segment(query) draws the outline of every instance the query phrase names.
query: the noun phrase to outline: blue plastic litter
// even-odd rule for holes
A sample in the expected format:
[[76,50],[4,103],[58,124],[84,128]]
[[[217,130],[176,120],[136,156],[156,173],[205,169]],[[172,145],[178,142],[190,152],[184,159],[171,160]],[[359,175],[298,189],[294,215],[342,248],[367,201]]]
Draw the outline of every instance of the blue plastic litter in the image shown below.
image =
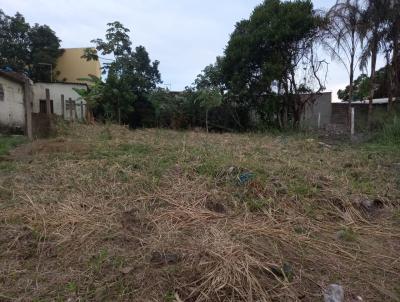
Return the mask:
[[239,174],[238,181],[239,179],[239,184],[244,184],[250,181],[256,176],[255,173],[249,172],[245,172],[247,173],[244,173],[240,175]]

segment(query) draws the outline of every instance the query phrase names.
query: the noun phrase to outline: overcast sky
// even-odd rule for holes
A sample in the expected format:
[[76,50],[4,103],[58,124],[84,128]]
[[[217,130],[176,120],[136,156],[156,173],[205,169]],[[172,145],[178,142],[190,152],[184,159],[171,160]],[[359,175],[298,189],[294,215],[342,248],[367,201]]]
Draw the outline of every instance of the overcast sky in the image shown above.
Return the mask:
[[[6,14],[13,15],[18,11],[23,14],[29,23],[47,24],[54,30],[62,41],[62,47],[85,47],[90,46],[90,40],[94,38],[103,38],[106,28],[106,23],[118,20],[131,30],[131,39],[134,45],[144,45],[150,54],[151,60],[160,60],[160,69],[164,83],[170,85],[171,90],[180,90],[193,82],[195,77],[207,65],[214,62],[216,57],[222,54],[236,22],[249,16],[254,7],[263,1],[256,0],[111,0],[1,0],[0,8],[4,10]],[[332,62],[329,67],[327,90],[333,92],[334,100],[337,89],[345,86],[348,78],[346,71],[339,65]],[[315,8],[329,8],[336,0],[314,0]]]

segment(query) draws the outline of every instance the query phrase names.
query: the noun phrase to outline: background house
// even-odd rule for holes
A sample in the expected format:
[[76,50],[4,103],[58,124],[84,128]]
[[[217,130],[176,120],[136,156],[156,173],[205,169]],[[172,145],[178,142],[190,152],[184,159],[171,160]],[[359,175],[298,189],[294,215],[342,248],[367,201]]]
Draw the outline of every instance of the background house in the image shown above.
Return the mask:
[[[87,109],[85,100],[81,99],[79,95],[74,90],[74,88],[83,89],[87,89],[87,85],[84,83],[68,83],[64,82],[60,83],[46,83],[41,82],[33,84],[33,98],[32,109],[33,113],[40,113],[47,114],[46,101],[46,89],[49,90],[51,109],[51,113],[59,116],[63,116],[65,120],[79,120],[81,121],[85,119]],[[72,118],[71,115],[70,104],[69,99],[72,101]],[[64,104],[62,101],[61,95],[64,95]]]
[[11,130],[23,131],[25,127],[25,107],[24,103],[25,85],[25,79],[23,75],[14,72],[10,72],[0,71],[0,128],[4,129]]
[[88,75],[93,75],[101,78],[101,69],[100,62],[92,60],[88,61],[82,57],[86,48],[67,48],[63,50],[63,54],[59,58],[57,62],[56,68],[57,80],[63,82],[71,82],[73,83],[80,82],[79,79],[84,78],[88,78]]

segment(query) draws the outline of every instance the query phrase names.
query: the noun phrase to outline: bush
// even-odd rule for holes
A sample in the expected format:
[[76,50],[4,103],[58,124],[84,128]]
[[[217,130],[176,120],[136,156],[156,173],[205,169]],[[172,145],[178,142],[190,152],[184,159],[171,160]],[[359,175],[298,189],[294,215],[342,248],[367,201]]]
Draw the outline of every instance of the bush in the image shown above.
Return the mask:
[[394,115],[389,121],[384,124],[382,129],[378,135],[379,135],[378,139],[381,143],[389,145],[400,145],[400,116],[398,115]]

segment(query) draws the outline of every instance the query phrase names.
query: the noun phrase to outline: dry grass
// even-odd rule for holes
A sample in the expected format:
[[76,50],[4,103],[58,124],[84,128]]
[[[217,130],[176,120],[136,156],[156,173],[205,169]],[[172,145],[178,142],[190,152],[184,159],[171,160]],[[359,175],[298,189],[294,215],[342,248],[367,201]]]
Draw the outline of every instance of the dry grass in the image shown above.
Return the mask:
[[[322,301],[322,290],[331,282],[344,285],[348,301],[359,295],[366,301],[400,301],[400,210],[399,206],[400,192],[399,170],[400,154],[390,151],[347,146],[328,147],[315,140],[298,137],[277,137],[264,135],[212,134],[158,130],[131,131],[117,126],[79,126],[67,130],[63,137],[22,146],[11,152],[12,161],[0,168],[0,300],[23,301],[305,301]],[[247,172],[252,172],[250,179],[240,184],[239,177]],[[378,200],[369,208],[362,207],[364,200]]]

